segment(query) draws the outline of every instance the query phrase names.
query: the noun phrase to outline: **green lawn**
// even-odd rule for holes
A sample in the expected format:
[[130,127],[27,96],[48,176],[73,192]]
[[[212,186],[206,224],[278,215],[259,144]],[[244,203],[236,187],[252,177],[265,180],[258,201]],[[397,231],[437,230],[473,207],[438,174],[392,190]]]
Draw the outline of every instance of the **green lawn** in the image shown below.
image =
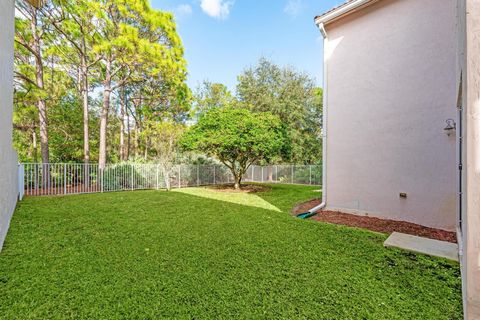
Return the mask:
[[404,319],[461,319],[461,286],[458,263],[384,248],[382,244],[386,236],[378,233],[293,218],[287,213],[295,203],[321,195],[312,187],[274,185],[269,192],[253,194],[231,194],[198,188],[175,191],[147,191],[56,197],[31,197],[19,203],[3,250],[0,254],[0,319],[153,319],[164,318],[187,319]]

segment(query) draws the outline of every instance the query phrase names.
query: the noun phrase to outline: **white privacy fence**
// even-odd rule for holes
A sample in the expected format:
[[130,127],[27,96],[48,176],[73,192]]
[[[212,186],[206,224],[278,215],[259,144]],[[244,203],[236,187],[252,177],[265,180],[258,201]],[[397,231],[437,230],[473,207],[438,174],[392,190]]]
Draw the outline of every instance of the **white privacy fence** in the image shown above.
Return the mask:
[[[222,165],[176,165],[167,175],[159,164],[139,164],[131,163],[109,164],[102,170],[95,164],[52,163],[48,164],[34,163],[19,164],[19,193],[21,198],[25,195],[44,195],[77,194],[148,189],[165,189],[168,182],[172,188],[227,184],[234,181],[229,169]],[[293,184],[321,185],[321,166],[277,165],[271,166],[251,166],[243,177],[243,181],[248,182],[280,183]]]

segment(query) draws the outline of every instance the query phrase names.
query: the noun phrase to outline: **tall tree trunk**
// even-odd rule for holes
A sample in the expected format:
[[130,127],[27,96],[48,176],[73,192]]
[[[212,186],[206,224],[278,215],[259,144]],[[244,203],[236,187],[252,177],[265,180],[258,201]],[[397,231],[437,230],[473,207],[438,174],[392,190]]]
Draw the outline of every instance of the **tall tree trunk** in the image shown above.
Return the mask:
[[241,188],[241,186],[242,174],[236,170],[235,165],[236,164],[232,164],[232,165],[230,168],[232,174],[234,179],[234,189],[236,190],[240,190]]
[[37,136],[35,126],[34,129],[32,131],[32,139],[33,153],[33,157],[34,163],[38,163],[38,153],[37,140]]
[[150,139],[151,138],[147,137],[145,139],[145,145],[144,156],[144,160],[147,160],[148,159],[148,155],[150,146]]
[[164,179],[165,187],[167,191],[170,191],[171,189],[171,183],[170,174],[172,170],[170,169],[168,169],[164,166],[162,166],[162,168]]
[[[42,163],[42,187],[45,191],[49,186],[50,178],[49,153],[48,128],[47,106],[44,97],[39,97],[36,102],[39,116],[40,140]],[[44,91],[44,70],[43,59],[41,49],[41,38],[37,27],[38,19],[38,10],[32,6],[32,12],[31,27],[33,39],[32,46],[35,59],[35,78],[37,87],[40,91]]]
[[125,139],[125,119],[126,103],[125,99],[126,97],[124,88],[122,87],[120,90],[120,142],[119,151],[120,155],[120,159],[121,161],[125,161],[126,160]]
[[[138,114],[134,118],[135,122],[134,139],[134,150],[135,158],[138,158],[140,155],[141,141],[141,130],[142,132],[141,123],[141,117],[139,113],[140,112],[135,113]],[[138,111],[141,105],[141,101],[138,97],[134,99],[135,110]]]
[[88,75],[87,61],[85,56],[86,52],[85,36],[82,36],[82,44],[81,42],[83,52],[81,54],[81,72],[82,76],[81,81],[82,101],[83,105],[83,127],[84,149],[84,163],[88,164],[90,160],[89,132],[89,113],[88,92],[89,88]]
[[103,102],[100,119],[100,130],[99,153],[99,168],[104,171],[107,157],[107,133],[108,117],[110,105],[111,85],[111,62],[108,58],[105,65],[105,79],[103,82],[104,91],[103,89]]
[[[37,16],[38,10],[32,7],[32,15],[31,26],[33,38],[33,49],[35,53],[36,83],[37,87],[41,90],[45,89],[44,88],[44,68],[42,58],[41,45],[41,41],[40,37],[38,33],[37,24]],[[48,130],[47,106],[44,98],[39,98],[36,103],[38,109],[39,117],[40,140],[42,163],[49,163],[49,153]]]
[[136,120],[135,124],[134,133],[134,153],[136,160],[139,156],[139,138],[140,134],[139,133],[138,123]]
[[241,182],[242,178],[239,174],[238,176],[234,176],[235,179],[234,184],[234,189],[236,190],[240,190],[241,188]]
[[41,100],[37,101],[37,106],[39,111],[40,133],[40,143],[42,163],[49,163],[49,144],[48,140],[47,115],[46,104],[44,100],[45,99],[39,99]]
[[130,121],[130,117],[128,111],[129,110],[126,110],[127,128],[127,141],[126,156],[127,161],[130,157],[131,151],[131,138]]

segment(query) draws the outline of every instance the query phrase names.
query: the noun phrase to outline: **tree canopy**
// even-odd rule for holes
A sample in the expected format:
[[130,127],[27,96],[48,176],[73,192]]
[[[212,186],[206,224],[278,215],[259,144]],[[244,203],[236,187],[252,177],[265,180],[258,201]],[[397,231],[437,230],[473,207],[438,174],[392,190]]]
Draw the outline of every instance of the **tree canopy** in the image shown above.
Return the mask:
[[[49,0],[39,9],[22,0],[17,0],[16,6],[19,13],[16,18],[15,83],[15,98],[16,104],[14,120],[15,140],[22,161],[98,161],[102,167],[106,162],[151,155],[149,137],[141,133],[150,122],[183,122],[189,113],[191,92],[186,84],[187,70],[182,43],[178,34],[173,14],[152,9],[147,0]],[[37,155],[40,144],[41,160]]]
[[230,169],[235,181],[235,189],[240,188],[242,178],[249,166],[254,163],[263,160],[268,161],[280,155],[286,142],[285,130],[278,117],[268,112],[254,113],[246,109],[229,107],[225,108],[213,108],[200,117],[199,122],[187,131],[181,142],[184,149],[203,153],[217,159]]
[[236,103],[236,99],[228,89],[226,86],[220,83],[213,83],[207,80],[205,80],[202,84],[198,86],[194,95],[194,116],[197,120],[201,115],[214,108],[223,108],[227,107],[232,106]]
[[290,67],[281,67],[263,58],[254,66],[247,68],[239,77],[235,93],[223,84],[207,81],[200,84],[193,95],[186,83],[187,77],[187,63],[173,13],[153,9],[148,0],[47,0],[42,8],[34,7],[24,0],[16,0],[14,142],[22,162],[98,162],[101,169],[107,162],[130,161],[153,161],[163,163],[166,172],[176,163],[193,155],[186,152],[179,154],[178,143],[188,125],[196,125],[182,138],[184,150],[195,151],[200,156],[214,157],[230,167],[239,184],[246,168],[253,163],[268,163],[289,162],[311,164],[321,162],[321,133],[322,91],[311,77]]
[[296,163],[315,163],[321,161],[321,128],[322,106],[322,90],[316,87],[314,80],[305,73],[299,72],[291,67],[280,67],[262,57],[257,65],[246,69],[238,78],[237,93],[238,99],[242,106],[254,112],[263,112],[267,111],[279,117],[288,130],[291,141],[292,150],[290,159],[285,158],[281,160]]

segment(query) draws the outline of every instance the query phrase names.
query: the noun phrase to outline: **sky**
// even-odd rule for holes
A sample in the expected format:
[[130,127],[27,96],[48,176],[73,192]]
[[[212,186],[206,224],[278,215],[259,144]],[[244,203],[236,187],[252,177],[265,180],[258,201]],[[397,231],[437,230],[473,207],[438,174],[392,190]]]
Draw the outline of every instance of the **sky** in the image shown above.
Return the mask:
[[292,66],[301,71],[306,72],[316,79],[318,86],[322,85],[322,72],[323,63],[322,52],[323,40],[313,21],[314,17],[345,1],[343,0],[151,0],[152,7],[173,12],[176,18],[179,33],[184,45],[189,74],[188,83],[193,90],[204,80],[226,84],[230,90],[235,91],[237,76],[246,68],[254,65],[262,56],[282,66]]

